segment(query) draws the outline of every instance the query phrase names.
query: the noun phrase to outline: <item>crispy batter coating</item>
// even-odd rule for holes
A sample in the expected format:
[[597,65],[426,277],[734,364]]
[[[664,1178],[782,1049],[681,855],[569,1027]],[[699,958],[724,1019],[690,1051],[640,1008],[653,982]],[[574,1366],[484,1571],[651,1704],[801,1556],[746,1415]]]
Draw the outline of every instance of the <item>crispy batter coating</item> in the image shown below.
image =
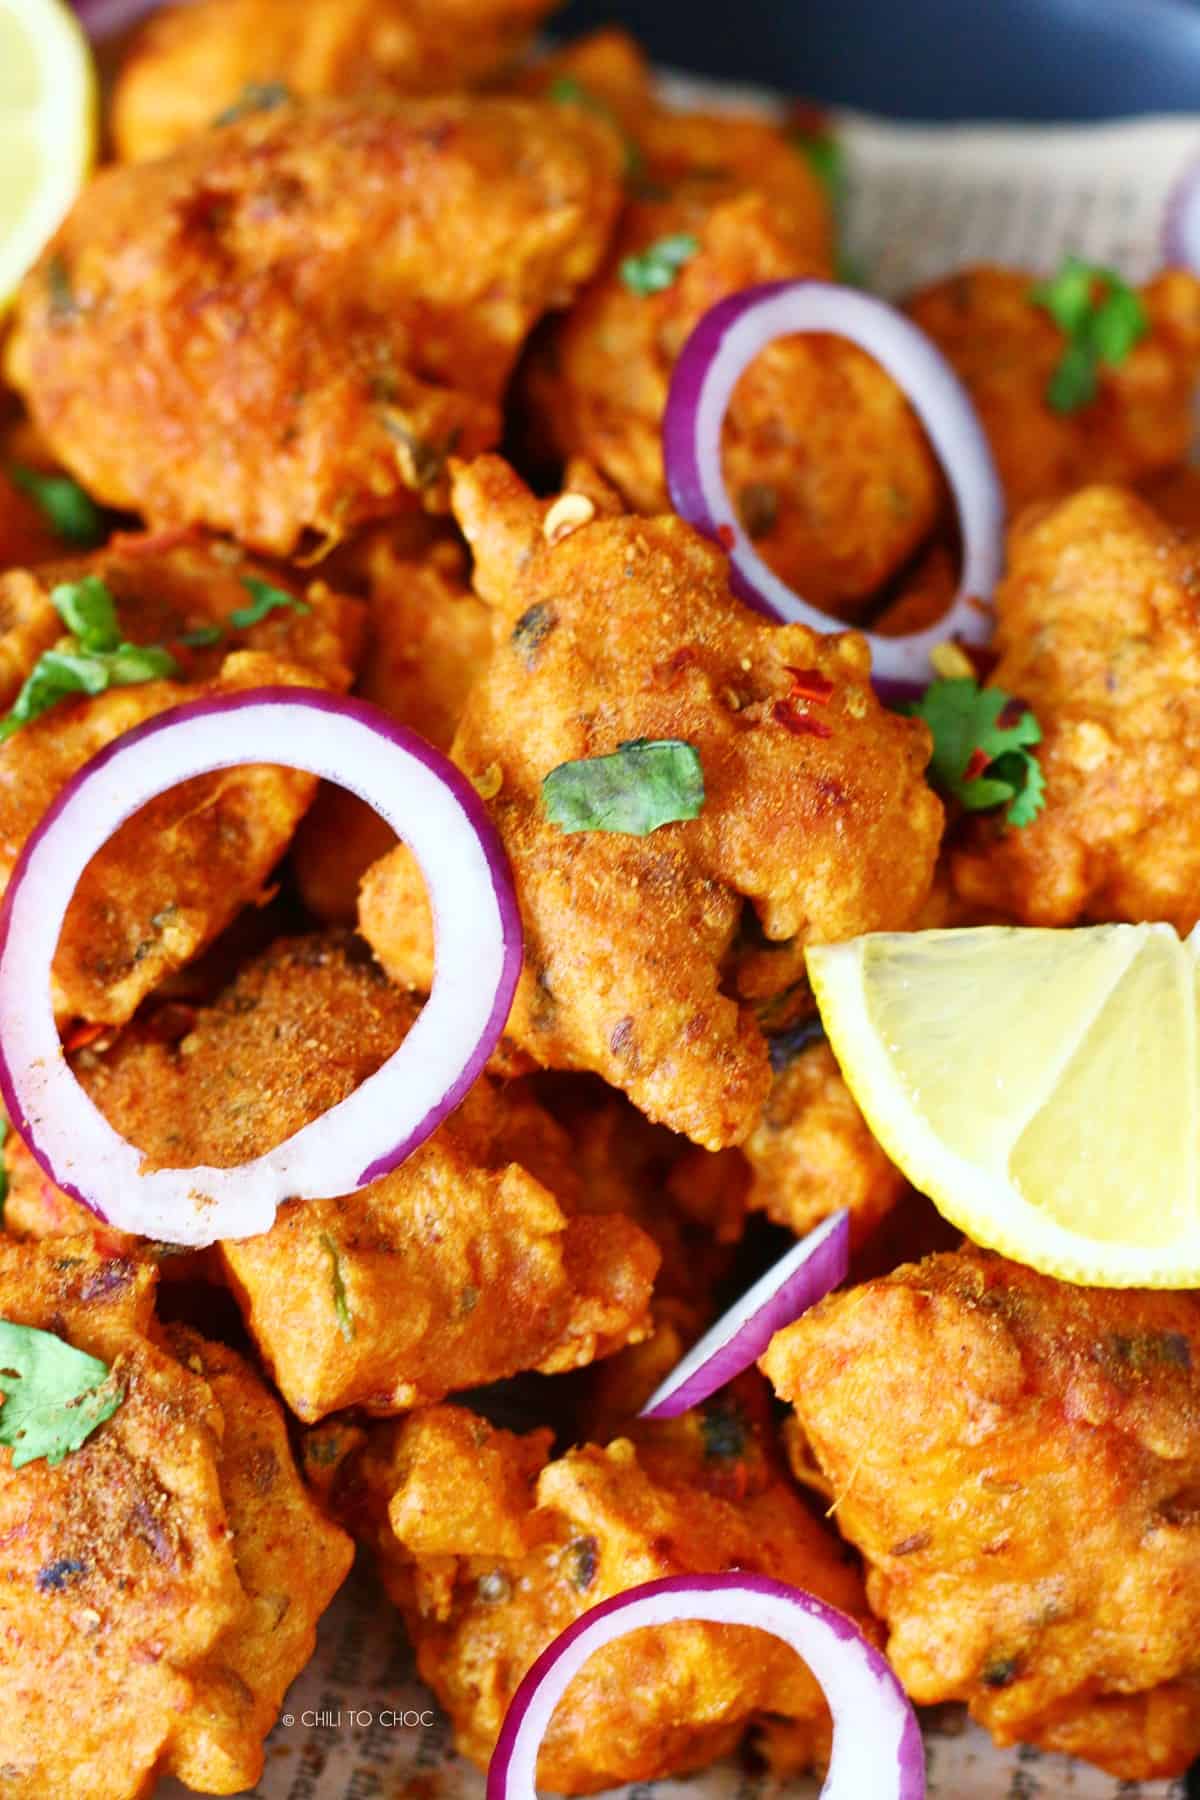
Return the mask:
[[[409,521],[374,529],[358,554],[364,566],[369,621],[368,640],[356,692],[448,752],[469,688],[493,646],[493,614],[470,590],[465,553],[458,541],[444,534],[415,543]],[[356,921],[359,883],[366,870],[396,844],[395,834],[371,808],[343,790],[324,784],[299,831],[293,850],[293,865],[302,899],[316,918],[330,925],[353,926]]]
[[1191,536],[1200,534],[1200,470],[1191,465],[1183,465],[1139,484],[1139,493],[1159,516],[1179,531]]
[[792,1056],[777,1072],[760,1120],[743,1149],[753,1173],[747,1204],[802,1237],[839,1207],[849,1209],[853,1244],[858,1245],[868,1238],[906,1192],[906,1181],[877,1143],[850,1093],[829,1044],[819,1036]]
[[[220,1246],[225,1268],[255,1340],[292,1411],[309,1422],[351,1404],[385,1414],[533,1368],[549,1373],[582,1366],[643,1333],[658,1254],[651,1240],[624,1216],[579,1216],[520,1162],[532,1102],[482,1079],[456,1114],[395,1172],[342,1199],[286,1203],[269,1233]],[[359,943],[333,935],[279,942],[247,967],[213,1006],[197,1008],[194,1028],[177,1046],[137,1026],[78,1074],[106,1115],[156,1163],[233,1166],[268,1150],[350,1093],[400,1046],[417,1012],[413,1001],[388,983]]]
[[355,95],[378,88],[406,95],[437,94],[481,82],[514,57],[555,0],[303,0],[192,0],[157,11],[141,28],[124,56],[112,100],[111,127],[117,155],[131,161],[164,155],[238,107],[274,106],[287,96]]
[[[295,770],[249,765],[179,784],[141,810],[119,830],[88,866],[71,902],[52,970],[52,996],[58,1017],[120,1024],[165,977],[202,951],[244,906],[257,900],[316,790],[315,778]],[[189,698],[275,684],[321,686],[314,669],[248,649],[228,655],[215,679],[188,686],[174,680],[160,680],[58,705],[0,745],[0,890],[7,884],[23,844],[63,786],[99,750],[140,723]]]
[[1141,291],[1151,330],[1117,368],[1102,367],[1096,401],[1067,415],[1048,405],[1045,392],[1066,346],[1064,336],[1047,311],[1030,303],[1034,278],[1023,272],[986,265],[960,272],[919,292],[908,304],[912,317],[936,342],[966,385],[990,440],[1010,508],[1062,497],[1090,482],[1133,483],[1185,462],[1192,440],[1192,400],[1200,364],[1200,280],[1182,271],[1165,271]]
[[281,1410],[242,1359],[187,1332],[164,1338],[153,1323],[150,1269],[96,1254],[85,1241],[61,1240],[50,1253],[0,1238],[0,1315],[51,1332],[109,1363],[126,1396],[112,1417],[55,1468],[40,1460],[13,1472],[8,1451],[0,1452],[0,1700],[4,1714],[5,1785],[15,1800],[142,1800],[158,1775],[174,1774],[209,1791],[236,1793],[253,1786],[263,1769],[263,1743],[286,1687],[313,1652],[316,1620],[347,1573],[353,1547],[341,1531],[322,1517],[295,1470]]
[[[386,1586],[405,1614],[421,1673],[451,1717],[459,1750],[485,1765],[517,1683],[540,1651],[588,1607],[641,1582],[669,1574],[739,1568],[764,1572],[813,1590],[867,1622],[859,1576],[832,1535],[812,1517],[778,1470],[761,1388],[753,1382],[668,1426],[643,1426],[603,1448],[589,1443],[550,1462],[548,1432],[516,1437],[459,1408],[439,1407],[371,1432],[364,1447],[346,1458],[333,1483],[335,1503],[376,1550]],[[640,1632],[597,1654],[574,1681],[556,1712],[539,1757],[539,1787],[571,1795],[698,1768],[732,1749],[754,1717],[769,1710],[809,1726],[812,1762],[828,1756],[829,1724],[820,1690],[792,1653],[755,1631],[696,1624]],[[308,1445],[309,1466],[328,1452],[319,1432]]]
[[1039,756],[1046,779],[1046,809],[1030,826],[1014,831],[995,821],[974,823],[951,861],[952,878],[962,900],[1034,926],[1067,926],[1083,920],[1166,920],[1186,934],[1200,917],[1200,847],[1193,821],[1200,787],[1200,570],[1194,550],[1130,493],[1098,486],[1021,520],[1011,536],[1008,573],[997,593],[997,666],[990,680],[1032,707],[1044,731]]
[[776,1337],[762,1365],[796,1415],[837,1495],[838,1525],[867,1558],[870,1603],[889,1628],[888,1658],[917,1702],[964,1701],[1002,1745],[1025,1740],[1082,1757],[1130,1780],[1182,1773],[1200,1750],[1200,1512],[1200,1302],[1191,1294],[1088,1290],[1061,1284],[973,1248],[933,1258],[829,1299]]
[[[15,485],[7,472],[0,468],[0,571],[35,564],[63,554],[63,545],[41,508]],[[0,610],[0,638],[5,632],[4,612]],[[0,661],[0,681],[3,677],[3,663]]]
[[[509,1027],[516,1040],[545,1066],[594,1070],[650,1116],[713,1150],[741,1140],[752,1130],[770,1083],[766,1046],[752,1011],[729,995],[727,979],[744,906],[769,940],[826,941],[910,922],[929,890],[942,813],[922,777],[929,744],[923,727],[885,711],[872,696],[864,641],[768,624],[729,596],[723,555],[676,519],[595,518],[549,543],[542,523],[550,514],[497,458],[457,472],[454,506],[476,554],[476,589],[498,610],[503,641],[469,697],[453,754],[483,790],[514,867],[526,934],[526,963]],[[701,754],[707,797],[698,820],[664,826],[646,838],[597,831],[565,835],[541,813],[541,779],[564,761],[606,754],[637,738],[686,740]],[[429,979],[428,918],[411,858],[400,848],[366,875],[361,897],[361,927],[390,973],[418,987]],[[830,684],[826,705],[790,700],[797,670]],[[781,956],[780,984],[795,978],[794,957]]]
[[[833,229],[827,199],[800,149],[779,129],[755,117],[667,112],[645,95],[641,114],[631,125],[646,164],[605,267],[564,318],[545,333],[527,367],[523,391],[533,441],[592,459],[640,512],[668,510],[661,441],[662,421],[672,368],[692,329],[717,301],[756,283],[805,276],[832,277]],[[943,494],[936,460],[902,392],[871,358],[847,342],[823,336],[783,339],[754,362],[735,392],[724,434],[725,477],[746,527],[768,564],[813,603],[850,614],[914,553],[935,522]],[[637,293],[622,276],[624,260],[677,235],[695,239],[696,251],[661,293]],[[597,53],[577,52],[555,62],[616,110],[614,95],[638,90],[606,33]]]
[[336,542],[358,523],[440,501],[447,449],[472,454],[497,440],[503,389],[524,336],[547,307],[564,305],[602,257],[619,203],[620,141],[605,120],[535,100],[452,97],[402,102],[379,96],[291,105],[249,116],[154,163],[108,169],[94,180],[20,292],[7,369],[51,447],[98,499],[139,512],[155,525],[207,524],[261,550],[288,554],[308,530]]

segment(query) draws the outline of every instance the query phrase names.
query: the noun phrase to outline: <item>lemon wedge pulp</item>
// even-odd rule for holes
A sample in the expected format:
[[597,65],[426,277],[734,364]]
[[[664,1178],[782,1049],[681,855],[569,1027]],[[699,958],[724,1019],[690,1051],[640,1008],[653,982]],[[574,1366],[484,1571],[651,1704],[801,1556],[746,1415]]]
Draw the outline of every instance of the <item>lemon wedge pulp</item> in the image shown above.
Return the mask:
[[94,68],[89,47],[72,11],[60,0],[0,0],[0,307],[8,303],[20,281],[68,211],[90,167],[94,153],[96,105]]
[[883,1148],[916,1187],[973,1241],[1066,1280],[1097,1286],[1200,1287],[1200,1076],[1196,934],[1184,943],[1167,924],[1060,930],[988,928],[877,935],[808,950],[809,973],[830,1041],[855,1099]]

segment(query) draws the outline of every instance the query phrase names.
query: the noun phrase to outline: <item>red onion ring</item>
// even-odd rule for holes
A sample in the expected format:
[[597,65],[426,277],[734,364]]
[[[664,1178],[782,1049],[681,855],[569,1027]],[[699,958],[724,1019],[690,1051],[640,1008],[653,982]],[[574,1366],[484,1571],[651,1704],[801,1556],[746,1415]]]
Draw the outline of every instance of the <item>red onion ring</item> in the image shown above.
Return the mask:
[[888,303],[858,290],[818,281],[798,280],[755,285],[718,303],[697,323],[674,368],[664,420],[663,440],[666,475],[673,504],[685,521],[729,547],[731,585],[744,601],[769,615],[826,633],[847,627],[801,599],[761,558],[739,520],[725,483],[720,452],[722,427],[736,383],[758,354],[779,338],[800,333],[826,333],[850,340],[873,357],[904,391],[939,456],[957,504],[964,550],[962,576],[953,607],[933,628],[898,639],[867,632],[875,673],[886,681],[927,683],[933,676],[928,653],[951,636],[971,644],[985,642],[993,625],[987,605],[1002,568],[1004,499],[991,450],[968,395],[946,360],[923,332]]
[[674,1418],[710,1396],[759,1359],[776,1333],[792,1322],[847,1278],[850,1249],[850,1213],[843,1208],[825,1220],[773,1266],[736,1302],[678,1363],[645,1404],[638,1416],[650,1419]]
[[[473,787],[445,757],[376,707],[313,690],[268,686],[186,703],[143,724],[107,746],[67,784],[25,845],[0,911],[0,1091],[9,1117],[49,1179],[113,1226],[160,1240],[197,1247],[268,1230],[283,1198],[333,1198],[356,1190],[395,1168],[435,1130],[476,1080],[503,1031],[520,971],[523,939],[511,876],[502,846]],[[50,998],[50,969],[68,904],[86,865],[120,825],[147,802],[184,780],[247,762],[301,768],[347,788],[379,812],[414,852],[428,887],[436,925],[436,974],[429,999],[401,1048],[354,1093],[271,1151],[240,1167],[143,1170],[141,1154],[114,1130],[77,1082],[61,1050]]]
[[923,1800],[926,1792],[923,1744],[913,1708],[883,1656],[865,1639],[851,1619],[813,1595],[762,1575],[732,1573],[669,1577],[645,1583],[596,1605],[563,1631],[529,1669],[510,1704],[487,1774],[487,1800],[536,1800],[536,1758],[555,1708],[573,1678],[595,1652],[635,1630],[681,1622],[699,1621],[759,1628],[782,1640],[801,1656],[826,1695],[834,1723],[832,1756],[820,1800]]
[[1200,275],[1200,159],[1190,164],[1176,183],[1168,199],[1164,222],[1162,243],[1164,260],[1168,267],[1181,268]]

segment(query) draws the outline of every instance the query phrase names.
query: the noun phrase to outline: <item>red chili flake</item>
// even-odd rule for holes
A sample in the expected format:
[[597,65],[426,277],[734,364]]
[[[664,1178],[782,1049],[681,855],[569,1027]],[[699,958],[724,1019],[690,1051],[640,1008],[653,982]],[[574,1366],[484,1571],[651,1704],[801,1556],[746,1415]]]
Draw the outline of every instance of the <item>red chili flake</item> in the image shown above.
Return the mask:
[[652,676],[658,686],[672,686],[683,671],[699,662],[699,652],[691,646],[685,645],[676,650],[671,656],[653,667]]
[[806,137],[819,139],[829,135],[831,128],[831,116],[828,110],[813,102],[805,99],[796,99],[788,107],[785,120],[785,128]]
[[971,754],[964,771],[962,778],[964,783],[969,783],[979,778],[987,768],[991,760],[987,752],[980,748],[976,748]]
[[788,674],[792,677],[789,699],[800,699],[826,706],[835,692],[835,683],[815,668],[801,669],[786,665]]
[[720,524],[716,530],[716,537],[721,546],[728,552],[732,551],[736,543],[736,534],[733,527],[728,524]]
[[997,717],[996,724],[999,729],[1012,729],[1019,723],[1029,709],[1026,702],[1019,698],[1015,697],[1009,699]]
[[63,1048],[67,1054],[71,1054],[90,1045],[98,1040],[108,1028],[104,1024],[77,1022],[69,1027],[63,1039]]
[[963,643],[956,639],[955,641],[971,663],[978,683],[983,684],[992,675],[1000,660],[999,653],[988,646]]
[[832,738],[833,728],[823,721],[796,709],[789,700],[775,702],[772,709],[772,717],[791,733],[798,736],[809,735],[824,739]]

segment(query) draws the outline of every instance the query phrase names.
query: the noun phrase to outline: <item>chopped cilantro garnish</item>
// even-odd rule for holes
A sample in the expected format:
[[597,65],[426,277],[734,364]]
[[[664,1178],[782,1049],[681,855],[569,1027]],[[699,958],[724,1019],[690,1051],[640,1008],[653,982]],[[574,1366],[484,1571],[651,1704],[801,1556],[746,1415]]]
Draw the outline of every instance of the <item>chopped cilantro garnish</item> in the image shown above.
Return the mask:
[[1091,403],[1097,394],[1100,366],[1119,367],[1150,327],[1141,298],[1113,271],[1069,256],[1053,279],[1035,285],[1029,296],[1032,304],[1048,312],[1068,340],[1064,352],[1048,383],[1046,400],[1054,411],[1068,415]]
[[831,207],[838,213],[844,203],[846,188],[846,163],[844,149],[836,134],[830,130],[808,131],[796,127],[790,134],[791,140],[808,162],[812,170],[825,189]]
[[620,264],[619,275],[625,286],[642,297],[665,291],[673,284],[679,271],[699,250],[699,240],[691,234],[676,234],[658,239],[641,252],[625,257]]
[[49,595],[70,635],[62,644],[42,654],[27,678],[8,714],[0,719],[0,743],[62,701],[76,695],[96,696],[112,688],[137,685],[177,673],[175,659],[160,646],[137,646],[122,640],[112,595],[101,578],[88,575],[78,581],[58,584]]
[[256,113],[274,110],[288,103],[293,97],[290,88],[278,81],[247,83],[236,101],[217,115],[213,121],[215,127],[225,126]]
[[693,745],[679,740],[634,740],[622,744],[614,754],[565,763],[549,772],[542,782],[542,803],[547,818],[566,832],[601,831],[644,836],[669,823],[697,818],[705,802],[704,776],[699,756]]
[[547,93],[550,99],[559,104],[574,105],[603,119],[616,129],[621,138],[624,152],[626,178],[631,181],[642,177],[645,169],[645,160],[639,144],[625,132],[611,106],[572,75],[559,75],[551,83]]
[[105,529],[101,512],[84,489],[69,476],[49,473],[20,465],[10,465],[9,474],[14,486],[34,500],[58,536],[65,542],[80,548],[91,548],[104,541]]
[[321,1233],[321,1242],[331,1260],[331,1285],[333,1305],[340,1333],[346,1342],[351,1342],[356,1334],[343,1277],[338,1243],[329,1232]]
[[124,1390],[112,1382],[108,1366],[49,1332],[0,1320],[0,1390],[5,1395],[0,1411],[0,1445],[11,1447],[13,1470],[42,1457],[55,1466],[70,1452],[79,1449],[89,1436],[116,1411],[124,1398]]
[[172,640],[184,648],[197,649],[210,648],[220,643],[225,635],[221,627],[215,624],[199,627],[182,633]]
[[310,606],[290,593],[261,580],[251,577],[242,577],[242,585],[251,596],[251,605],[232,612],[229,621],[235,630],[246,630],[260,623],[276,610],[286,608],[304,616],[311,611]]
[[1041,730],[1032,711],[997,688],[981,688],[973,678],[935,679],[922,697],[907,709],[929,725],[934,742],[929,774],[933,785],[968,811],[982,811],[1005,805],[1007,822],[1016,828],[1031,823],[1044,805],[1044,776],[1032,748],[1041,741]]

